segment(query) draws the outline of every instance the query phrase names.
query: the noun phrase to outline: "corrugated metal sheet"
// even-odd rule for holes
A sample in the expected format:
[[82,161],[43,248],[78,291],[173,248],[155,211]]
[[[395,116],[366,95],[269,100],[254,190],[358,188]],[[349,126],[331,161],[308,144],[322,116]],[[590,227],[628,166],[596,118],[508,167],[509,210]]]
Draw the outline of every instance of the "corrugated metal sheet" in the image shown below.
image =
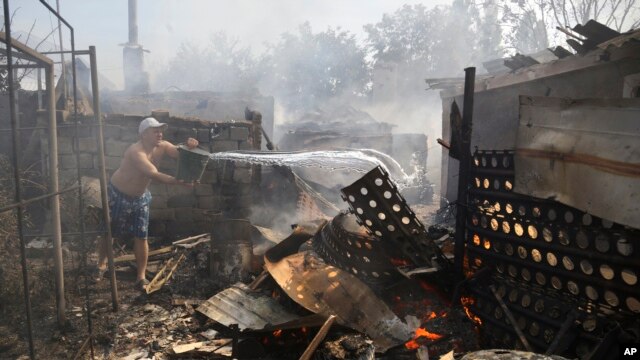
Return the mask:
[[640,228],[640,99],[594,99],[578,100],[520,96],[520,116],[515,163],[515,192],[540,198],[552,198],[562,203],[603,218],[636,228]]

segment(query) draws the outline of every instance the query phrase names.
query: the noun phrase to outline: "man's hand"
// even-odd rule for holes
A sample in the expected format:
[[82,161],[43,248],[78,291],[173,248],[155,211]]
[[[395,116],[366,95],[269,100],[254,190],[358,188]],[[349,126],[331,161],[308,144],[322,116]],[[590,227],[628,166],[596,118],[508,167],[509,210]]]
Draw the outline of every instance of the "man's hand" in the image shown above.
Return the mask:
[[197,147],[199,144],[198,140],[197,140],[193,138],[188,138],[186,142],[186,144],[189,149],[193,149]]

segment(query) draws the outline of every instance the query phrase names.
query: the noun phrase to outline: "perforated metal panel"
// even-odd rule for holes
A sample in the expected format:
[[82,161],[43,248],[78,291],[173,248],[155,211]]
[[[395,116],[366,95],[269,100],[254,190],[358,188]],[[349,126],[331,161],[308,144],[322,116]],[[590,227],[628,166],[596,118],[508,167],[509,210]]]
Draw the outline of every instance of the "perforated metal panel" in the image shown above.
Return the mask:
[[[477,151],[473,158],[468,205],[466,253],[469,266],[474,271],[486,266],[494,269],[491,281],[502,291],[505,301],[516,317],[518,323],[530,342],[540,350],[545,350],[555,336],[570,309],[580,309],[579,321],[581,325],[578,338],[571,348],[575,351],[588,351],[605,332],[610,321],[638,317],[640,313],[640,287],[637,280],[640,273],[640,231],[612,223],[551,200],[538,199],[513,193],[514,166],[512,152],[496,151]],[[488,337],[498,346],[513,347],[516,337],[492,294],[479,287],[474,289],[478,301],[474,309],[486,325],[485,332],[500,331]]]

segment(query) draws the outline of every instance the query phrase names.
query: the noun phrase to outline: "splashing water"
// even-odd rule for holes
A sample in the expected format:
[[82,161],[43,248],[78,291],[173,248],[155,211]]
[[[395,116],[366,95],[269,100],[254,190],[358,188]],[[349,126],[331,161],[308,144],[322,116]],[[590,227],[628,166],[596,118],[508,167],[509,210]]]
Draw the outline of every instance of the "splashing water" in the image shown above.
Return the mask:
[[304,151],[279,152],[235,151],[212,153],[210,159],[215,160],[241,162],[258,165],[264,165],[294,167],[306,167],[321,168],[330,171],[353,171],[359,173],[365,173],[378,166],[386,170],[399,188],[403,188],[412,183],[413,177],[406,174],[400,165],[391,157],[378,151],[370,149],[363,149],[359,150]]

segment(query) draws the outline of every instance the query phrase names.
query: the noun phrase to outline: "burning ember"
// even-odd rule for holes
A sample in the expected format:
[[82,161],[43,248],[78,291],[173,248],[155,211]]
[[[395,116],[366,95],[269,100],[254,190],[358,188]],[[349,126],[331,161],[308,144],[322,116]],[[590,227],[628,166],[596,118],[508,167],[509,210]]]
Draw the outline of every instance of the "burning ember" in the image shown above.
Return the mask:
[[[405,343],[405,347],[410,350],[415,350],[425,343],[421,338],[425,338],[426,340],[435,341],[440,339],[444,336],[430,332],[425,328],[418,328],[415,332],[415,338]],[[436,313],[431,313],[434,315]]]
[[410,262],[404,259],[398,258],[390,258],[390,260],[391,264],[397,267],[401,266],[405,266],[410,265]]
[[475,304],[476,300],[472,297],[462,296],[460,300],[462,304],[467,317],[471,320],[477,325],[482,325],[482,322],[480,318],[471,312],[470,307],[471,306]]

